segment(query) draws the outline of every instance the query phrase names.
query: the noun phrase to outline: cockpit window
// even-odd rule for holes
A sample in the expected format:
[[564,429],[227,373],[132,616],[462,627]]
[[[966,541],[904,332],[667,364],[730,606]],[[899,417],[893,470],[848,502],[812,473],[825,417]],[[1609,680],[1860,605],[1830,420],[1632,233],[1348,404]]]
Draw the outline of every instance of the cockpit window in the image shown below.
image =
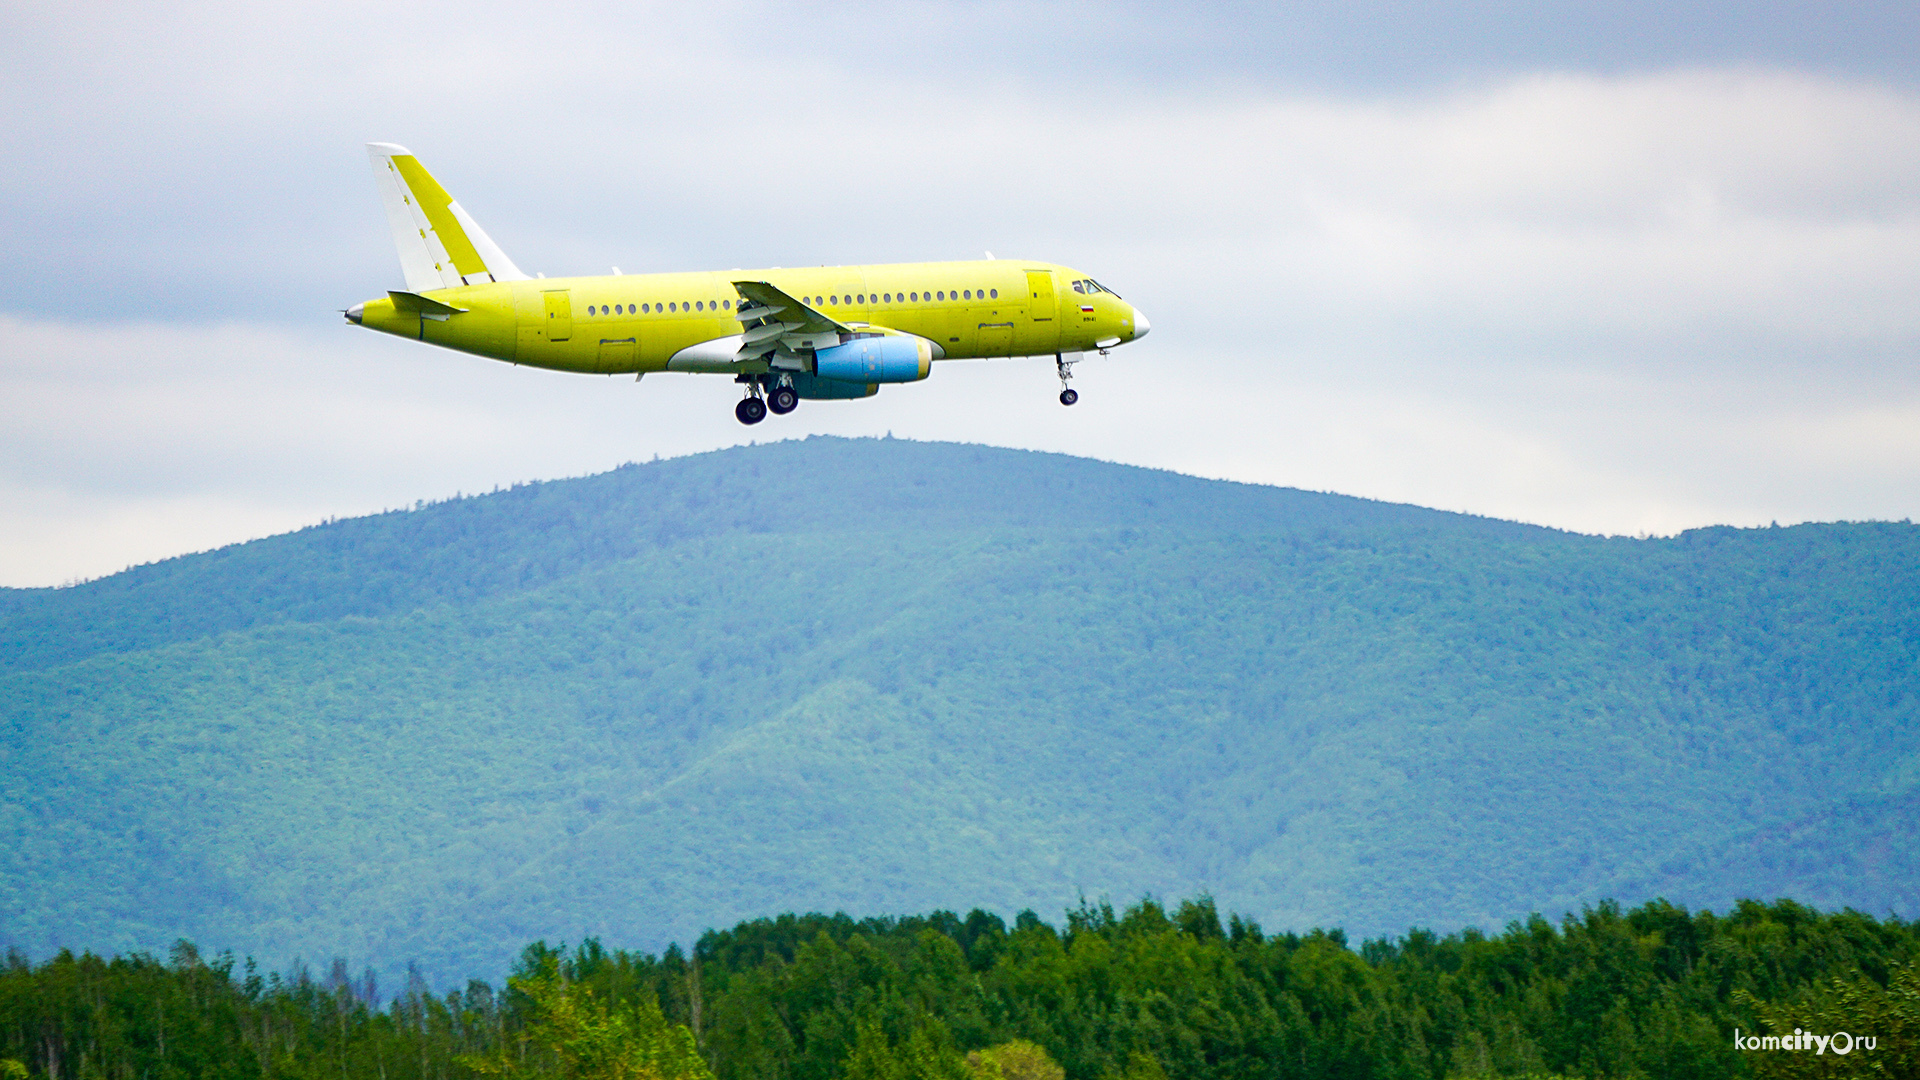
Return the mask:
[[1071,283],[1072,290],[1078,293],[1083,293],[1086,291],[1084,287],[1086,283],[1080,280],[1076,280]]
[[1120,298],[1118,294],[1096,282],[1089,280],[1088,284],[1092,287],[1092,291],[1096,291],[1108,293],[1118,299]]

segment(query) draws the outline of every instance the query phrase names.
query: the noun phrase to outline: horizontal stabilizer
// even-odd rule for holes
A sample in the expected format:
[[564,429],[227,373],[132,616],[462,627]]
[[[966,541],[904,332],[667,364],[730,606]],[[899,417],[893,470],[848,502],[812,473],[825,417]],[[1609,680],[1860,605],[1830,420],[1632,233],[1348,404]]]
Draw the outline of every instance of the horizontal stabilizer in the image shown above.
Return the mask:
[[389,290],[389,295],[397,310],[414,313],[429,317],[444,318],[451,315],[464,312],[471,309],[457,307],[411,292]]

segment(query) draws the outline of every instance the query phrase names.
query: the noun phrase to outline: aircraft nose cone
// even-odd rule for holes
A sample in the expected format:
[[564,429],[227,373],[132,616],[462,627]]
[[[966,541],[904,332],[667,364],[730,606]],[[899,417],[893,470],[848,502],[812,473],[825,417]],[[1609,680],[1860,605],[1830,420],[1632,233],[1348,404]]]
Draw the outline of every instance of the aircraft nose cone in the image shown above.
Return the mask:
[[364,312],[364,304],[356,304],[345,311],[345,315],[348,320],[356,325],[361,324]]
[[1133,339],[1136,340],[1147,335],[1151,327],[1150,320],[1135,306],[1132,310],[1133,322]]

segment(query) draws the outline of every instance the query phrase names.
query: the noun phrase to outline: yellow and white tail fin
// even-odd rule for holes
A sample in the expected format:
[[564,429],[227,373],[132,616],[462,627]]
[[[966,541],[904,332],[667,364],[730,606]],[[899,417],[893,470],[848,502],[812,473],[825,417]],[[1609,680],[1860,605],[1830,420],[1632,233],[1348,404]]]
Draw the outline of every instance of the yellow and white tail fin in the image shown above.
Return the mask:
[[405,148],[391,143],[368,143],[368,148],[409,290],[416,293],[464,285],[528,279]]

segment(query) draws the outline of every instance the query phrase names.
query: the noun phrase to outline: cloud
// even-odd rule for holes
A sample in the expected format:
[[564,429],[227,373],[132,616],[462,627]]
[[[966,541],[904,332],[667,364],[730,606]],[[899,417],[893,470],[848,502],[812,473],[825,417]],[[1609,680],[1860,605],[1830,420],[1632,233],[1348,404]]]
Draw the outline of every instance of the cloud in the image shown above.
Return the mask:
[[[1094,11],[1067,6],[1025,16],[1008,5],[881,5],[813,24],[765,6],[525,8],[484,4],[419,12],[435,34],[368,34],[367,9],[236,6],[193,24],[110,7],[8,11],[0,138],[20,149],[0,172],[0,403],[1,581],[44,584],[314,520],[662,455],[812,431],[957,439],[1061,450],[1224,477],[1345,491],[1599,532],[1663,531],[1716,522],[1912,516],[1919,489],[1920,215],[1920,94],[1884,80],[1744,64],[1585,74],[1509,64],[1505,73],[1364,87],[1287,84],[1231,49],[1215,79],[1129,73],[1070,49],[1056,70],[974,59],[1024,16],[1054,30]],[[1048,258],[1085,269],[1149,312],[1153,336],[1082,368],[1083,406],[1061,410],[1045,362],[941,365],[932,380],[856,404],[820,403],[751,431],[732,423],[727,382],[656,376],[643,384],[515,369],[339,326],[336,311],[399,280],[360,143],[373,137],[408,143],[526,270],[555,274],[1007,256]],[[1093,37],[1162,34],[1174,49],[1224,33],[1215,15],[1154,17],[1124,6]]]

